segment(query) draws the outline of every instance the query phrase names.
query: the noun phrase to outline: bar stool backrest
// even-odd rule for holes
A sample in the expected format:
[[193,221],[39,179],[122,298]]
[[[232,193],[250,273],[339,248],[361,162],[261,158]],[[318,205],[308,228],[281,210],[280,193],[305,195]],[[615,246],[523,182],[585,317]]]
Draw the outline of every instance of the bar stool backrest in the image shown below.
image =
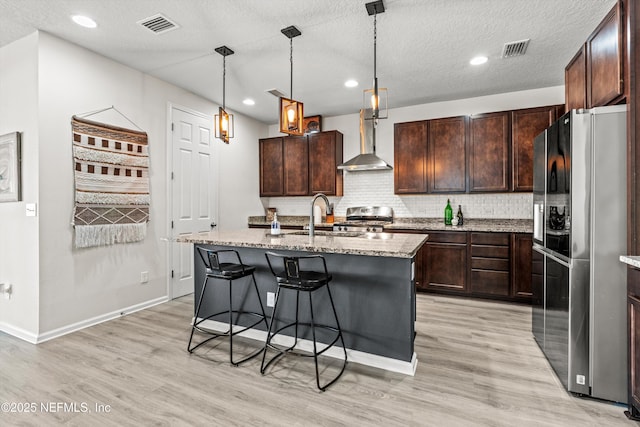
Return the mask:
[[216,272],[221,272],[219,257],[218,253],[215,251],[209,250],[201,247],[197,247],[200,256],[204,264],[206,269]]
[[[321,269],[318,273],[323,274],[327,279],[329,276],[326,261],[323,255],[318,254],[294,256],[285,255],[272,252],[266,252],[265,254],[270,270],[274,276],[284,273],[288,282],[294,283],[298,283],[302,280],[301,273],[316,270],[322,265]],[[280,264],[282,267],[282,272],[275,272],[280,269]],[[306,270],[307,267],[314,270]],[[282,264],[278,261],[276,260],[282,260]]]

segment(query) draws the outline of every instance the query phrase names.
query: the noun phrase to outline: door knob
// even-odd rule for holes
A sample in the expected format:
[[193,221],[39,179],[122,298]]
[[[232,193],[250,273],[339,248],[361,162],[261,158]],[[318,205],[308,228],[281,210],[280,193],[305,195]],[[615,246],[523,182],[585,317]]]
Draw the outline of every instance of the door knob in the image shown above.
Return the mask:
[[210,225],[212,230],[214,228],[218,225],[215,223],[215,222],[212,222]]

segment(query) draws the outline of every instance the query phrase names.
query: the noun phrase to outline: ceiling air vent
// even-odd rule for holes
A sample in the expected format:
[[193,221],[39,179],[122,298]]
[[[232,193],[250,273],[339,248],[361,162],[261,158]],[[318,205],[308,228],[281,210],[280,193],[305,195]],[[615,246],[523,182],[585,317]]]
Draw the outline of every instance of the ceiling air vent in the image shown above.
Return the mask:
[[502,54],[502,58],[508,58],[525,55],[530,39],[525,39],[527,40],[523,40],[506,43],[504,45]]
[[271,94],[276,97],[285,97],[286,99],[286,95],[277,89],[275,88],[265,91]]
[[136,22],[156,34],[162,34],[178,28],[179,28],[179,25],[165,16],[161,14],[157,14],[155,15]]

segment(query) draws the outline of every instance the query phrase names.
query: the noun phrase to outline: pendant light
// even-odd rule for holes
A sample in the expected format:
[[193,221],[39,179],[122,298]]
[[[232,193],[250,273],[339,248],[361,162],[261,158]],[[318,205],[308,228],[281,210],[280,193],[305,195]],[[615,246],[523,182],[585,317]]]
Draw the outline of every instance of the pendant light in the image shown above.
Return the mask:
[[225,96],[226,82],[226,56],[231,55],[235,52],[226,46],[222,46],[215,49],[216,52],[223,56],[223,81],[222,88],[223,94],[222,107],[219,107],[219,114],[215,115],[215,137],[220,139],[227,144],[229,143],[229,139],[234,137],[234,124],[233,115],[226,112]]
[[374,120],[374,126],[378,119],[385,119],[388,117],[387,100],[387,89],[378,87],[377,70],[377,15],[385,11],[383,0],[379,0],[365,4],[369,16],[373,15],[374,17],[374,68],[373,88],[365,90],[363,102],[364,118],[367,120]]
[[290,98],[280,97],[279,113],[280,117],[280,132],[292,135],[304,135],[303,120],[303,103],[293,99],[293,38],[301,35],[301,32],[294,26],[290,26],[281,30],[284,35],[290,39]]

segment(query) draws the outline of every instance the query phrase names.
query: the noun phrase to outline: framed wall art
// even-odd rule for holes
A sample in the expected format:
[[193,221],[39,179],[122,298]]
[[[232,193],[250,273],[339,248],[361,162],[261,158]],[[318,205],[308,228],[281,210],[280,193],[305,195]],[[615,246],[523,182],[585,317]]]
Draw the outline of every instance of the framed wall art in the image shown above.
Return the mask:
[[314,116],[304,117],[303,122],[303,128],[305,134],[309,133],[320,132],[321,130],[321,116],[319,115]]
[[15,202],[21,200],[21,158],[20,135],[19,131],[0,136],[0,202]]

